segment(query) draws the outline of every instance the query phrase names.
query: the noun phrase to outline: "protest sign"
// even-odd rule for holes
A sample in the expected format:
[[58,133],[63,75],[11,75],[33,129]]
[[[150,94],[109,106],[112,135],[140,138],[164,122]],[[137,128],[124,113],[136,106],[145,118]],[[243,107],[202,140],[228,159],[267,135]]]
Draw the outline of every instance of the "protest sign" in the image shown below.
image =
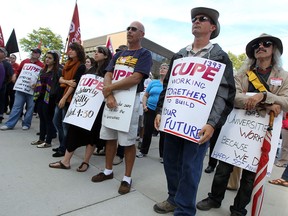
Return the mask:
[[[233,109],[222,128],[212,154],[212,157],[244,169],[254,172],[256,172],[258,164],[261,154],[261,149],[267,128],[268,128],[269,118],[268,113],[265,117],[261,117],[256,111],[248,111],[241,109]],[[268,165],[267,175],[271,174],[280,136],[281,129],[282,123],[282,112],[278,117],[274,119],[272,134],[271,145],[271,150],[269,154],[270,159]]]
[[200,138],[197,134],[207,122],[216,94],[226,66],[227,65],[207,59],[196,57],[185,57],[174,61],[170,76],[169,82],[167,88],[162,111],[160,130],[189,140],[195,142],[197,142]]
[[[109,109],[106,104],[103,113],[102,124],[106,127],[125,132],[128,132],[129,130],[136,95],[137,85],[134,86],[126,90],[119,90],[113,91],[113,94],[117,102],[117,107],[113,109]],[[133,74],[134,68],[123,65],[120,65],[116,64],[114,70],[112,83],[117,82]]]
[[36,84],[40,71],[42,68],[34,64],[30,63],[26,63],[23,67],[19,76],[20,77],[18,77],[13,89],[19,91],[32,95],[33,95],[34,91],[32,87],[32,86]]
[[72,124],[90,131],[94,123],[100,108],[104,100],[104,97],[102,93],[104,79],[103,78],[93,74],[87,74],[82,76],[78,84],[65,117],[63,122],[67,123]]

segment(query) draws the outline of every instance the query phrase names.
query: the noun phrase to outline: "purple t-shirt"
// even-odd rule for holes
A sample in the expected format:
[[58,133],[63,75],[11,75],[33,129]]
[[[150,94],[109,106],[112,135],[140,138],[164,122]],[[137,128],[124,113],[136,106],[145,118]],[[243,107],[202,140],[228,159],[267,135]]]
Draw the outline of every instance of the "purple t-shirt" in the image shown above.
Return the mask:
[[[113,57],[106,69],[107,72],[114,72],[115,64],[120,64],[129,66],[134,68],[134,72],[138,72],[142,74],[143,74],[143,78],[137,87],[137,92],[142,92],[144,89],[144,80],[149,77],[150,70],[152,65],[152,58],[151,54],[147,49],[143,48],[136,50],[126,50],[121,52],[117,52]],[[129,61],[123,61],[123,59],[129,59]]]

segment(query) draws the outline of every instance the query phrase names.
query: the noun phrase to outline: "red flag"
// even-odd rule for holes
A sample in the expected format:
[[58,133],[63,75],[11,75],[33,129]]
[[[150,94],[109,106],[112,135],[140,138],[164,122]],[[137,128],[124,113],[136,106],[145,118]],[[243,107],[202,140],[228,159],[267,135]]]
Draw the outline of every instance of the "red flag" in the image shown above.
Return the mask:
[[4,47],[4,39],[1,26],[0,27],[0,47]]
[[269,159],[269,153],[271,149],[271,141],[273,125],[274,117],[274,112],[270,110],[269,126],[266,132],[261,150],[261,154],[258,166],[257,168],[256,175],[254,182],[252,194],[252,209],[251,216],[260,216],[261,209],[264,196],[264,187],[267,170]]
[[69,37],[68,43],[68,47],[73,42],[77,42],[81,44],[81,37],[80,24],[79,20],[78,7],[76,2],[73,15],[70,27],[69,34],[68,39]]
[[106,46],[110,51],[113,57],[114,53],[113,47],[111,41],[109,36]]
[[6,44],[6,49],[8,53],[9,56],[12,53],[19,52],[18,44],[17,41],[16,36],[14,28]]

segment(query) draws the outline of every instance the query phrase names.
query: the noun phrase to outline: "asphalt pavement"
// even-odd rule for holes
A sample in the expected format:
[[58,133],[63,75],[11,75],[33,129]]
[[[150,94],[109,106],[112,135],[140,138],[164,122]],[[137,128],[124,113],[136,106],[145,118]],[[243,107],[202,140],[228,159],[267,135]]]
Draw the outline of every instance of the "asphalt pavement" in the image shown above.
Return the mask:
[[[1,170],[0,175],[0,216],[54,216],[58,215],[73,216],[90,216],[94,215],[101,216],[153,216],[160,215],[153,211],[153,205],[157,202],[164,201],[167,197],[167,188],[163,165],[159,162],[158,137],[153,137],[149,153],[145,158],[136,158],[132,176],[133,182],[131,192],[125,195],[121,195],[117,192],[124,173],[124,162],[114,167],[114,178],[101,183],[95,183],[91,182],[91,177],[103,169],[105,164],[105,156],[92,156],[90,163],[90,167],[85,173],[80,173],[76,171],[77,167],[81,164],[84,153],[84,147],[77,149],[71,161],[71,170],[52,169],[48,167],[49,163],[54,162],[62,158],[52,158],[52,149],[58,146],[58,142],[57,138],[53,140],[52,148],[42,149],[30,145],[31,141],[37,140],[37,134],[39,126],[39,119],[33,117],[33,121],[31,129],[24,132],[21,127],[21,119],[13,130],[4,131],[0,131],[0,166]],[[271,185],[267,183],[261,216],[283,216],[288,215],[288,187]],[[230,215],[229,207],[232,203],[236,193],[235,191],[227,191],[224,198],[221,208],[208,211],[197,211],[197,215],[202,216],[226,216]],[[215,172],[209,174],[203,173],[197,196],[198,201],[207,197],[207,193],[210,192],[211,184]],[[271,178],[279,178],[284,169],[280,168],[274,166]],[[204,163],[204,168],[207,166],[208,156],[206,155]],[[247,215],[250,215],[250,210],[251,206],[246,207],[249,211]],[[4,122],[6,121],[8,116],[5,116]]]

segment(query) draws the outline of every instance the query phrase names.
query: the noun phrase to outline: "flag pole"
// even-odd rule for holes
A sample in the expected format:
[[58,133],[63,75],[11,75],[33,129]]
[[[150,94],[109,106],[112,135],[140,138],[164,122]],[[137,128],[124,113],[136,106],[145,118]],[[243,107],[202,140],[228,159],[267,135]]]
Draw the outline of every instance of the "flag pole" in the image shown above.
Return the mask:
[[[67,45],[69,40],[70,30],[71,26],[71,22],[68,30],[68,33],[66,39],[64,47],[64,52],[62,54],[61,58],[61,62],[63,65],[64,55],[66,52]],[[77,0],[75,2],[74,11],[73,9],[72,21],[73,19],[75,7],[77,3]]]

